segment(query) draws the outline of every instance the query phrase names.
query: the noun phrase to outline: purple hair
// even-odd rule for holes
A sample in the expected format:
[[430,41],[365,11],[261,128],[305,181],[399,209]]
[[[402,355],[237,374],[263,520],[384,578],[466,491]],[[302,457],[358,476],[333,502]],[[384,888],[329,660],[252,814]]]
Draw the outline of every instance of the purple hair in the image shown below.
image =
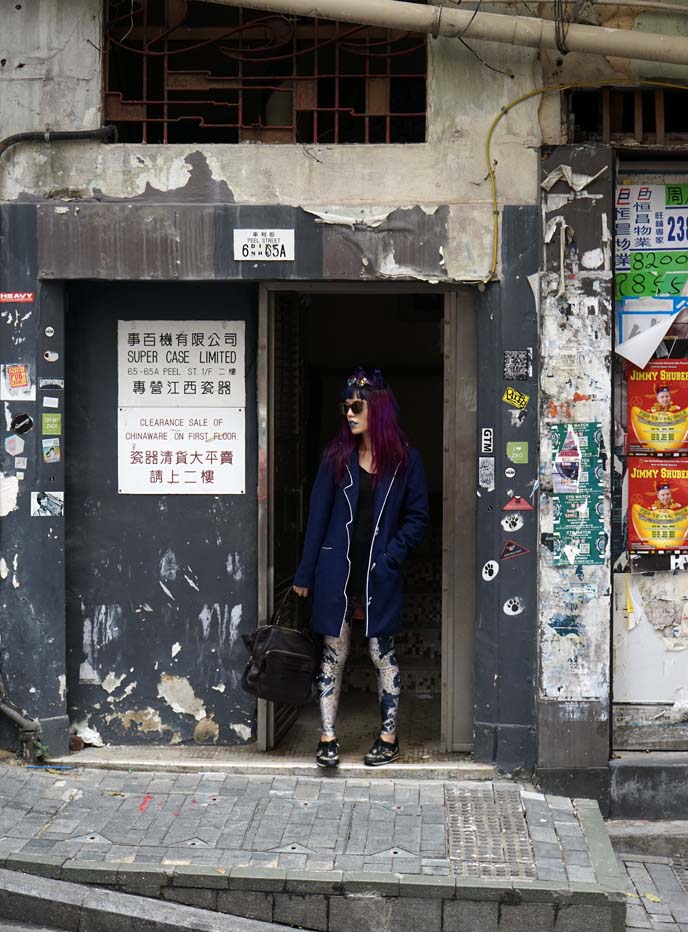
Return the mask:
[[[372,464],[375,485],[384,475],[391,475],[399,465],[404,470],[408,459],[408,441],[398,422],[398,404],[392,391],[385,383],[379,369],[375,369],[372,377],[367,376],[365,369],[358,367],[348,380],[341,399],[356,398],[367,401],[368,421],[368,430],[372,451]],[[359,438],[352,434],[345,419],[339,432],[325,450],[323,461],[334,470],[335,480],[338,484],[342,483],[347,466],[360,444]]]

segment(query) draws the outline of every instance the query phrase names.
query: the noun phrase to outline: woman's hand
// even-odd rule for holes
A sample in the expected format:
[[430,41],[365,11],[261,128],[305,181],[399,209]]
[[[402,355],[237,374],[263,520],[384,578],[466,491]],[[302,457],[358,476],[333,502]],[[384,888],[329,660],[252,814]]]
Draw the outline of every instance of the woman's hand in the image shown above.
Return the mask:
[[298,596],[304,598],[309,595],[309,587],[302,587],[294,585],[293,590]]

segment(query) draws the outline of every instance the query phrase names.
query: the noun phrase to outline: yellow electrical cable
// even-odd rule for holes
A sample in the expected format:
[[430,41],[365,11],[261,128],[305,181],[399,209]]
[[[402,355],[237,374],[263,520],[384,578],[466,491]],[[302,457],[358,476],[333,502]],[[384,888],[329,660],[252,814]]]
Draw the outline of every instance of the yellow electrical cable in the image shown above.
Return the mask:
[[576,88],[597,88],[607,86],[648,86],[688,91],[688,86],[669,82],[623,79],[612,79],[604,81],[590,82],[573,82],[546,86],[535,89],[514,99],[504,106],[493,120],[489,128],[485,145],[485,153],[488,175],[490,180],[493,212],[493,234],[492,263],[488,276],[481,280],[464,282],[464,284],[471,284],[481,286],[488,284],[494,277],[498,262],[499,230],[499,211],[497,197],[496,173],[492,164],[491,149],[492,138],[499,123],[511,110],[519,104],[536,96],[552,93],[559,93],[565,90]]

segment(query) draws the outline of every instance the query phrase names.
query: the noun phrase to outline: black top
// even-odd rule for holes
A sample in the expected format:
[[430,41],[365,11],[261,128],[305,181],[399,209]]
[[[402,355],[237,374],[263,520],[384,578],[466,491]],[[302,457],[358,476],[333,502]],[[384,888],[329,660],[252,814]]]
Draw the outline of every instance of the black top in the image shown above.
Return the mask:
[[359,473],[359,492],[357,509],[351,538],[350,551],[351,570],[347,590],[349,595],[354,596],[364,595],[366,590],[366,582],[373,531],[374,515],[374,490],[373,476],[361,467]]

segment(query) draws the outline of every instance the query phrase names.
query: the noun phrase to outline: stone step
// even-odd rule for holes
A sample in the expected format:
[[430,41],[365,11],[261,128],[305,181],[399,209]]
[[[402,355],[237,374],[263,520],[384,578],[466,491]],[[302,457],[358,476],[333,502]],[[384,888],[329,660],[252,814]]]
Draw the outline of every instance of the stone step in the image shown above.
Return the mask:
[[[315,763],[311,756],[286,757],[277,753],[261,753],[244,749],[167,746],[107,746],[102,748],[89,747],[79,752],[60,757],[51,758],[47,765],[86,767],[96,769],[154,771],[163,773],[216,772],[239,775],[270,775],[306,777],[321,777],[323,772]],[[351,759],[350,755],[342,754],[342,761],[334,776],[350,779],[385,779],[486,781],[497,779],[495,766],[467,759],[466,754],[442,755],[454,759],[400,762],[377,768],[365,767],[359,759]]]
[[688,821],[678,820],[663,820],[659,821],[610,819],[606,823],[609,836],[615,851],[620,854],[631,854],[652,857],[688,859]]
[[612,819],[634,819],[649,820],[682,819],[688,812],[688,752],[651,752],[619,751],[610,762],[610,815]]

